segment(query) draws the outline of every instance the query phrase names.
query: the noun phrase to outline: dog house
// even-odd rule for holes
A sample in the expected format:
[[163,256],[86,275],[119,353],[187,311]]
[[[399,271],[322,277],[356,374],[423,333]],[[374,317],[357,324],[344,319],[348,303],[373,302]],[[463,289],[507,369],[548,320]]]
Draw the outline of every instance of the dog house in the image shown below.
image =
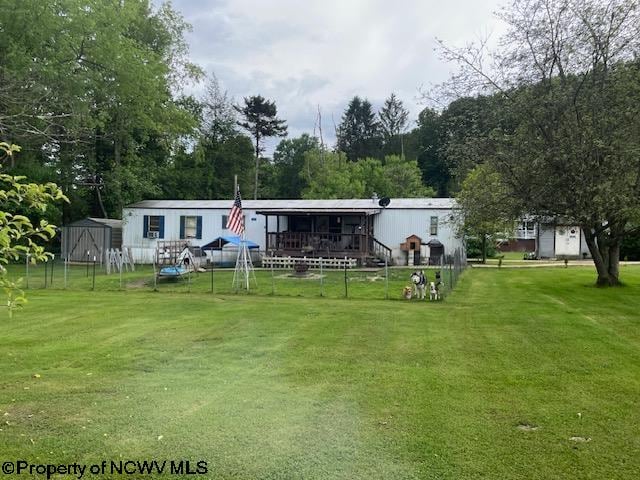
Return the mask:
[[400,250],[407,252],[407,266],[419,265],[421,262],[421,257],[422,239],[414,234],[406,238],[405,242],[400,244]]
[[97,262],[102,263],[105,251],[112,248],[119,249],[122,245],[122,220],[99,218],[86,218],[69,224],[62,227],[61,232],[61,250],[62,258],[66,258],[72,262],[92,262],[95,255]]

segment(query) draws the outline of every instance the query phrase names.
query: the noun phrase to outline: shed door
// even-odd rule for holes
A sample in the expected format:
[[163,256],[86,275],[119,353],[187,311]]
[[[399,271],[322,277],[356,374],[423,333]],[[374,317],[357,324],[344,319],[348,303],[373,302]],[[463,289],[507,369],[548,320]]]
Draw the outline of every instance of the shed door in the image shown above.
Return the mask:
[[580,231],[579,227],[573,226],[566,227],[564,226],[557,226],[555,234],[555,256],[579,256],[580,252]]

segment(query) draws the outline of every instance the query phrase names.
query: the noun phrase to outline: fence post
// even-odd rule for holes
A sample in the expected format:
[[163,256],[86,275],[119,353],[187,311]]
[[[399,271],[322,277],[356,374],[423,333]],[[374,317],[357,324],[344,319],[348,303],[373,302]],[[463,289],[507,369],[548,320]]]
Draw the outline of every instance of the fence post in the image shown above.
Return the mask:
[[26,275],[26,289],[29,289],[29,253],[27,253],[25,259],[26,257],[25,269],[26,267],[25,277]]
[[67,287],[68,268],[68,252],[67,255],[64,260],[64,289],[68,288]]
[[211,285],[210,289],[212,294],[214,293],[214,268],[213,251],[209,251],[211,252]]
[[320,295],[321,297],[325,296],[323,294],[323,262],[322,257],[319,258],[320,266]]
[[50,277],[50,281],[49,283],[52,288],[53,286],[54,267],[55,265],[55,254],[52,254],[51,260],[52,258],[51,270]]
[[274,268],[274,264],[273,259],[270,263],[270,267],[272,280],[272,295],[275,295],[275,287]]
[[388,262],[386,256],[385,257],[385,299],[388,300],[388,288],[389,284],[388,283],[389,279],[388,272]]
[[48,268],[48,261],[45,260],[44,263],[44,289],[48,288],[47,287]]
[[345,255],[344,268],[344,278],[345,294],[345,298],[348,298],[348,288],[347,269],[347,258]]
[[92,284],[92,290],[95,290],[95,282],[96,264],[96,257],[94,254],[93,259],[93,265]]

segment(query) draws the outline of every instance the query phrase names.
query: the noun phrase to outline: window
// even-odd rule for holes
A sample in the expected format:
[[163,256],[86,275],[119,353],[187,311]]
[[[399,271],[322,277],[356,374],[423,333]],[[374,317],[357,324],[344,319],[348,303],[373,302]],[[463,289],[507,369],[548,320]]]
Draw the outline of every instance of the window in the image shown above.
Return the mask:
[[[222,218],[222,223],[221,228],[226,230],[227,228],[228,219],[228,215],[223,215]],[[246,215],[243,215],[243,223],[246,227]]]
[[438,218],[437,216],[433,216],[431,217],[430,218],[430,235],[435,236],[439,235],[438,234]]
[[186,239],[197,238],[197,216],[185,216],[184,219],[184,237],[182,237]]
[[158,216],[148,216],[148,232],[159,232],[160,230],[160,217]]
[[143,238],[164,238],[164,216],[154,215],[144,215],[143,226]]

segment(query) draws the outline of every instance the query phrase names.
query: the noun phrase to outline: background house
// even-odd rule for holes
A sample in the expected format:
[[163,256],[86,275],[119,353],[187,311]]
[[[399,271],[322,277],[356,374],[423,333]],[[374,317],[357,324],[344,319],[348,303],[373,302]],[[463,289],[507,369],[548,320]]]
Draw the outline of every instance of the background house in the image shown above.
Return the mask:
[[[387,260],[396,264],[406,265],[410,258],[424,264],[431,258],[454,253],[456,249],[463,253],[464,247],[462,239],[457,237],[451,217],[456,204],[452,198],[437,198],[392,199],[387,207],[383,208],[376,199],[307,200],[247,200],[243,202],[247,238],[258,244],[260,250],[271,255],[287,256],[344,257],[355,258],[361,264]],[[196,246],[202,246],[219,237],[231,234],[226,228],[227,217],[233,200],[145,200],[123,208],[123,244],[131,249],[137,263],[152,263],[158,241],[182,240]],[[413,234],[421,240],[411,252],[401,247]]]

